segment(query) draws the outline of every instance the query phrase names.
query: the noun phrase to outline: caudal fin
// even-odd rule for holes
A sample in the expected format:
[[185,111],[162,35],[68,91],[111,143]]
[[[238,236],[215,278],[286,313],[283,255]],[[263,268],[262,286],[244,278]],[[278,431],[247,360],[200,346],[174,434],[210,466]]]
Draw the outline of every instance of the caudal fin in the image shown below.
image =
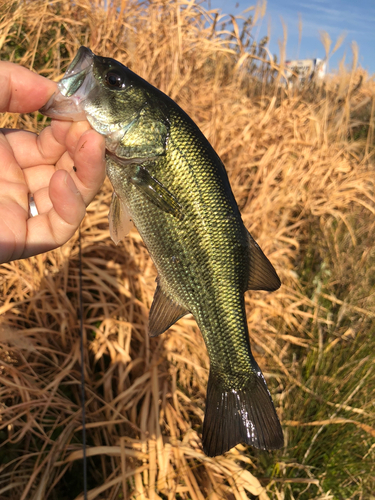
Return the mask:
[[241,387],[240,389],[234,388],[228,389],[229,375],[223,376],[211,369],[208,384],[205,417],[203,427],[203,448],[206,455],[213,457],[224,453],[239,443],[245,443],[264,450],[280,449],[283,445],[283,432],[264,378],[259,369],[255,372],[250,373],[245,379],[236,377],[234,387]]

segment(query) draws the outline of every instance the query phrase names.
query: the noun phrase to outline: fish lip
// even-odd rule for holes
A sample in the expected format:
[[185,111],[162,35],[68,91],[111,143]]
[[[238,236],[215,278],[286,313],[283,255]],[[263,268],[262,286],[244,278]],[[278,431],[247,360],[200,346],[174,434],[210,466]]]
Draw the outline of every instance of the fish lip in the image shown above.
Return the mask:
[[93,52],[88,48],[84,46],[81,46],[73,60],[67,69],[65,73],[63,78],[72,76],[82,71],[91,66],[93,60],[95,56]]
[[64,97],[69,97],[76,93],[80,88],[88,75],[92,70],[95,55],[88,47],[81,46],[72,62],[67,69],[62,79],[58,84],[59,90]]

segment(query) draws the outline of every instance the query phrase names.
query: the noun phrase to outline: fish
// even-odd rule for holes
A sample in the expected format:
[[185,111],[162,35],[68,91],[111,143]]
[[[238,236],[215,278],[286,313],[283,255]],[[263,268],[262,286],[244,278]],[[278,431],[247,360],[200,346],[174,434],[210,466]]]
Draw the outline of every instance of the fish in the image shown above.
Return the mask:
[[94,129],[105,137],[107,174],[114,189],[109,214],[110,235],[116,244],[124,238],[134,223],[142,238],[158,272],[156,289],[149,315],[149,336],[155,337],[163,333],[185,315],[191,312],[201,332],[209,355],[210,364],[202,438],[203,451],[209,457],[220,456],[241,442],[263,450],[274,450],[283,447],[283,432],[265,379],[252,353],[246,316],[244,295],[247,290],[275,291],[282,285],[275,269],[244,225],[223,163],[194,121],[169,97],[116,60],[97,55],[82,45],[58,85],[59,89],[39,112],[51,118],[76,121],[86,119]]

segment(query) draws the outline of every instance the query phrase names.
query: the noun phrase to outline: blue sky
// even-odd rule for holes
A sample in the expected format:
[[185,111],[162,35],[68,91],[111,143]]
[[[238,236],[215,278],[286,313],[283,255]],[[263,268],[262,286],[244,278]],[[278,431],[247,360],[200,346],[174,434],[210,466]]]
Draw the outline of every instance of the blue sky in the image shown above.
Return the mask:
[[[275,53],[279,56],[278,40],[283,40],[282,18],[287,27],[288,35],[286,55],[286,59],[303,58],[324,58],[325,52],[319,36],[319,31],[327,31],[332,41],[331,49],[333,48],[338,37],[342,34],[346,35],[341,48],[329,59],[329,70],[333,71],[338,68],[339,62],[346,53],[346,65],[350,64],[352,60],[351,44],[354,40],[359,48],[359,64],[371,74],[375,74],[375,0],[268,0],[266,14],[253,31],[258,41],[265,35],[270,26],[271,40],[268,46],[272,54]],[[255,5],[256,1],[246,0],[210,0],[211,9],[221,9],[221,13],[240,14],[251,5]],[[298,30],[299,14],[302,21],[302,37],[298,55],[298,44],[299,34]]]

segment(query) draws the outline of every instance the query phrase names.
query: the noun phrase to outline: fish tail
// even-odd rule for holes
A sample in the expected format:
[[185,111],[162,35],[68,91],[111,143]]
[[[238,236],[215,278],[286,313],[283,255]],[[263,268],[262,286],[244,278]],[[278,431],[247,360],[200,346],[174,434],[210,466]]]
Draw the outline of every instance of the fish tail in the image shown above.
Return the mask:
[[211,367],[207,390],[207,398],[202,440],[204,452],[209,456],[221,455],[239,443],[245,443],[264,450],[280,449],[283,445],[283,432],[264,378],[258,366],[256,365],[257,370],[248,374],[233,377],[234,381],[233,388],[229,382],[231,376],[222,374]]

